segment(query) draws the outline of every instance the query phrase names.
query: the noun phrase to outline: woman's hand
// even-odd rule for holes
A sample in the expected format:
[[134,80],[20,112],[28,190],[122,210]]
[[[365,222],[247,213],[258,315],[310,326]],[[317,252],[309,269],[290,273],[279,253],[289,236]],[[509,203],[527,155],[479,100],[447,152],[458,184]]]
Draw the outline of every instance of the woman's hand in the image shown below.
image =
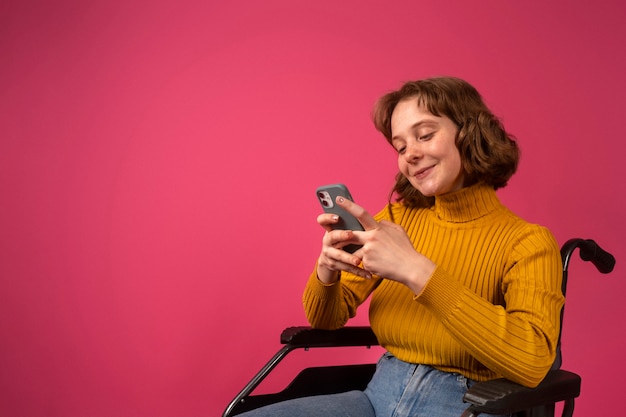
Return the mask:
[[[360,276],[366,277],[370,274],[397,281],[409,287],[415,294],[419,294],[425,286],[437,266],[432,261],[414,249],[413,245],[405,231],[401,226],[388,221],[377,222],[367,211],[350,200],[338,197],[337,204],[356,217],[366,231],[327,231],[324,239],[330,247],[323,244],[321,260],[325,262],[325,266],[332,265],[340,270],[344,270],[355,273]],[[352,255],[338,248],[342,247],[348,243],[364,245]],[[323,215],[318,218],[318,222],[329,229],[336,218],[331,215],[328,219]],[[320,272],[318,260],[318,277]],[[339,251],[344,253],[335,253]]]
[[356,242],[354,232],[350,230],[333,230],[331,227],[339,221],[339,217],[333,214],[325,213],[318,216],[317,221],[326,231],[322,240],[322,249],[317,264],[317,273],[318,279],[324,283],[329,284],[337,281],[339,275],[339,271],[346,271],[371,280],[372,274],[359,267],[362,261],[358,255],[358,251],[354,254],[349,253],[342,249],[345,246]]

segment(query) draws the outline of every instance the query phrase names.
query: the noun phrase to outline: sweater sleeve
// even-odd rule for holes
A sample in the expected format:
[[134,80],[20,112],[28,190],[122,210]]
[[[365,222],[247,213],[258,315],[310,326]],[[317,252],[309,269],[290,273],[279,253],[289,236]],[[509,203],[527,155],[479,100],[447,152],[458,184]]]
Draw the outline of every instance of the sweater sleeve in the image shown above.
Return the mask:
[[499,375],[526,386],[534,387],[542,380],[554,361],[559,333],[560,313],[564,299],[561,292],[561,260],[558,246],[548,229],[530,225],[517,239],[511,250],[501,287],[505,306],[495,305],[479,296],[441,268],[437,268],[426,287],[416,300],[430,310],[448,330],[450,334],[470,352],[474,358]]
[[320,282],[314,270],[307,282],[303,296],[304,311],[308,320],[312,327],[322,329],[331,330],[343,327],[349,319],[356,316],[358,306],[363,303],[378,284],[380,279],[375,277],[370,280],[358,277],[352,274],[342,272],[339,279],[336,283],[328,285]]

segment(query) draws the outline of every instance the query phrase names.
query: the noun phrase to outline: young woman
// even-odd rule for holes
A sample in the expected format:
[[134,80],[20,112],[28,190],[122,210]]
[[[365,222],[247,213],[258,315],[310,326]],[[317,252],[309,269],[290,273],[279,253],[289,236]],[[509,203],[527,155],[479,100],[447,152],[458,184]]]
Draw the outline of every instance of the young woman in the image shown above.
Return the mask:
[[[444,77],[408,82],[398,90],[383,96],[375,106],[373,118],[377,128],[397,152],[399,172],[393,192],[398,198],[374,217],[350,200],[338,198],[337,203],[358,218],[366,231],[360,232],[330,230],[338,219],[329,213],[320,215],[317,222],[325,228],[320,257],[302,296],[307,317],[313,327],[331,329],[342,327],[356,312],[357,307],[371,296],[369,322],[386,353],[380,358],[375,375],[365,391],[299,399],[252,411],[249,416],[396,416],[459,417],[466,407],[461,398],[474,382],[504,377],[530,387],[537,385],[547,373],[555,357],[562,303],[560,250],[549,230],[521,219],[501,204],[494,190],[506,185],[518,166],[519,154],[517,145],[472,86],[458,78]],[[348,244],[364,245],[352,255],[341,248]]]

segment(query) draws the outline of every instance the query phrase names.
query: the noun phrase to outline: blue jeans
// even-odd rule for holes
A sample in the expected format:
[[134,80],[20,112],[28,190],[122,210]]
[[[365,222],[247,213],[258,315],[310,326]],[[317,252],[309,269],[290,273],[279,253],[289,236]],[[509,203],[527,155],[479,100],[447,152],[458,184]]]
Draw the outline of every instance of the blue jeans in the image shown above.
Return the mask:
[[327,417],[332,416],[341,417],[459,417],[468,406],[462,399],[464,394],[473,382],[461,375],[438,371],[430,366],[410,364],[399,360],[389,353],[385,353],[378,361],[376,372],[365,391],[358,391],[329,395],[300,398],[271,405],[239,415],[243,417]]

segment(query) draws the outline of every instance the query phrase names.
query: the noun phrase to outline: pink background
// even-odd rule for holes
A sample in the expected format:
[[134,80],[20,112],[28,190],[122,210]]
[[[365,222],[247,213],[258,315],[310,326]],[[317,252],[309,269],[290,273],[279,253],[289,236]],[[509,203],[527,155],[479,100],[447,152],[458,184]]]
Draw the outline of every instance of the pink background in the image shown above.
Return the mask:
[[[444,74],[460,76],[473,83],[519,141],[523,151],[521,168],[501,197],[518,215],[550,227],[561,244],[573,236],[596,239],[619,258],[614,274],[604,277],[580,261],[573,261],[564,333],[564,366],[583,375],[583,393],[577,404],[577,416],[614,415],[622,403],[621,375],[625,374],[623,320],[626,314],[623,277],[624,183],[623,133],[626,62],[623,54],[626,12],[622,0],[553,2],[486,1],[242,1],[224,2],[30,1],[4,0],[0,10],[0,416],[215,416],[279,346],[278,334],[285,326],[306,324],[299,297],[317,256],[322,232],[314,220],[319,211],[313,191],[319,184],[340,181],[349,184],[355,198],[373,213],[383,207],[396,169],[394,156],[368,118],[374,99],[406,80]],[[315,354],[302,354],[287,362],[285,375]],[[377,356],[379,351],[356,350],[350,356]],[[280,371],[267,389],[283,384]],[[354,323],[366,323],[365,309]]]

